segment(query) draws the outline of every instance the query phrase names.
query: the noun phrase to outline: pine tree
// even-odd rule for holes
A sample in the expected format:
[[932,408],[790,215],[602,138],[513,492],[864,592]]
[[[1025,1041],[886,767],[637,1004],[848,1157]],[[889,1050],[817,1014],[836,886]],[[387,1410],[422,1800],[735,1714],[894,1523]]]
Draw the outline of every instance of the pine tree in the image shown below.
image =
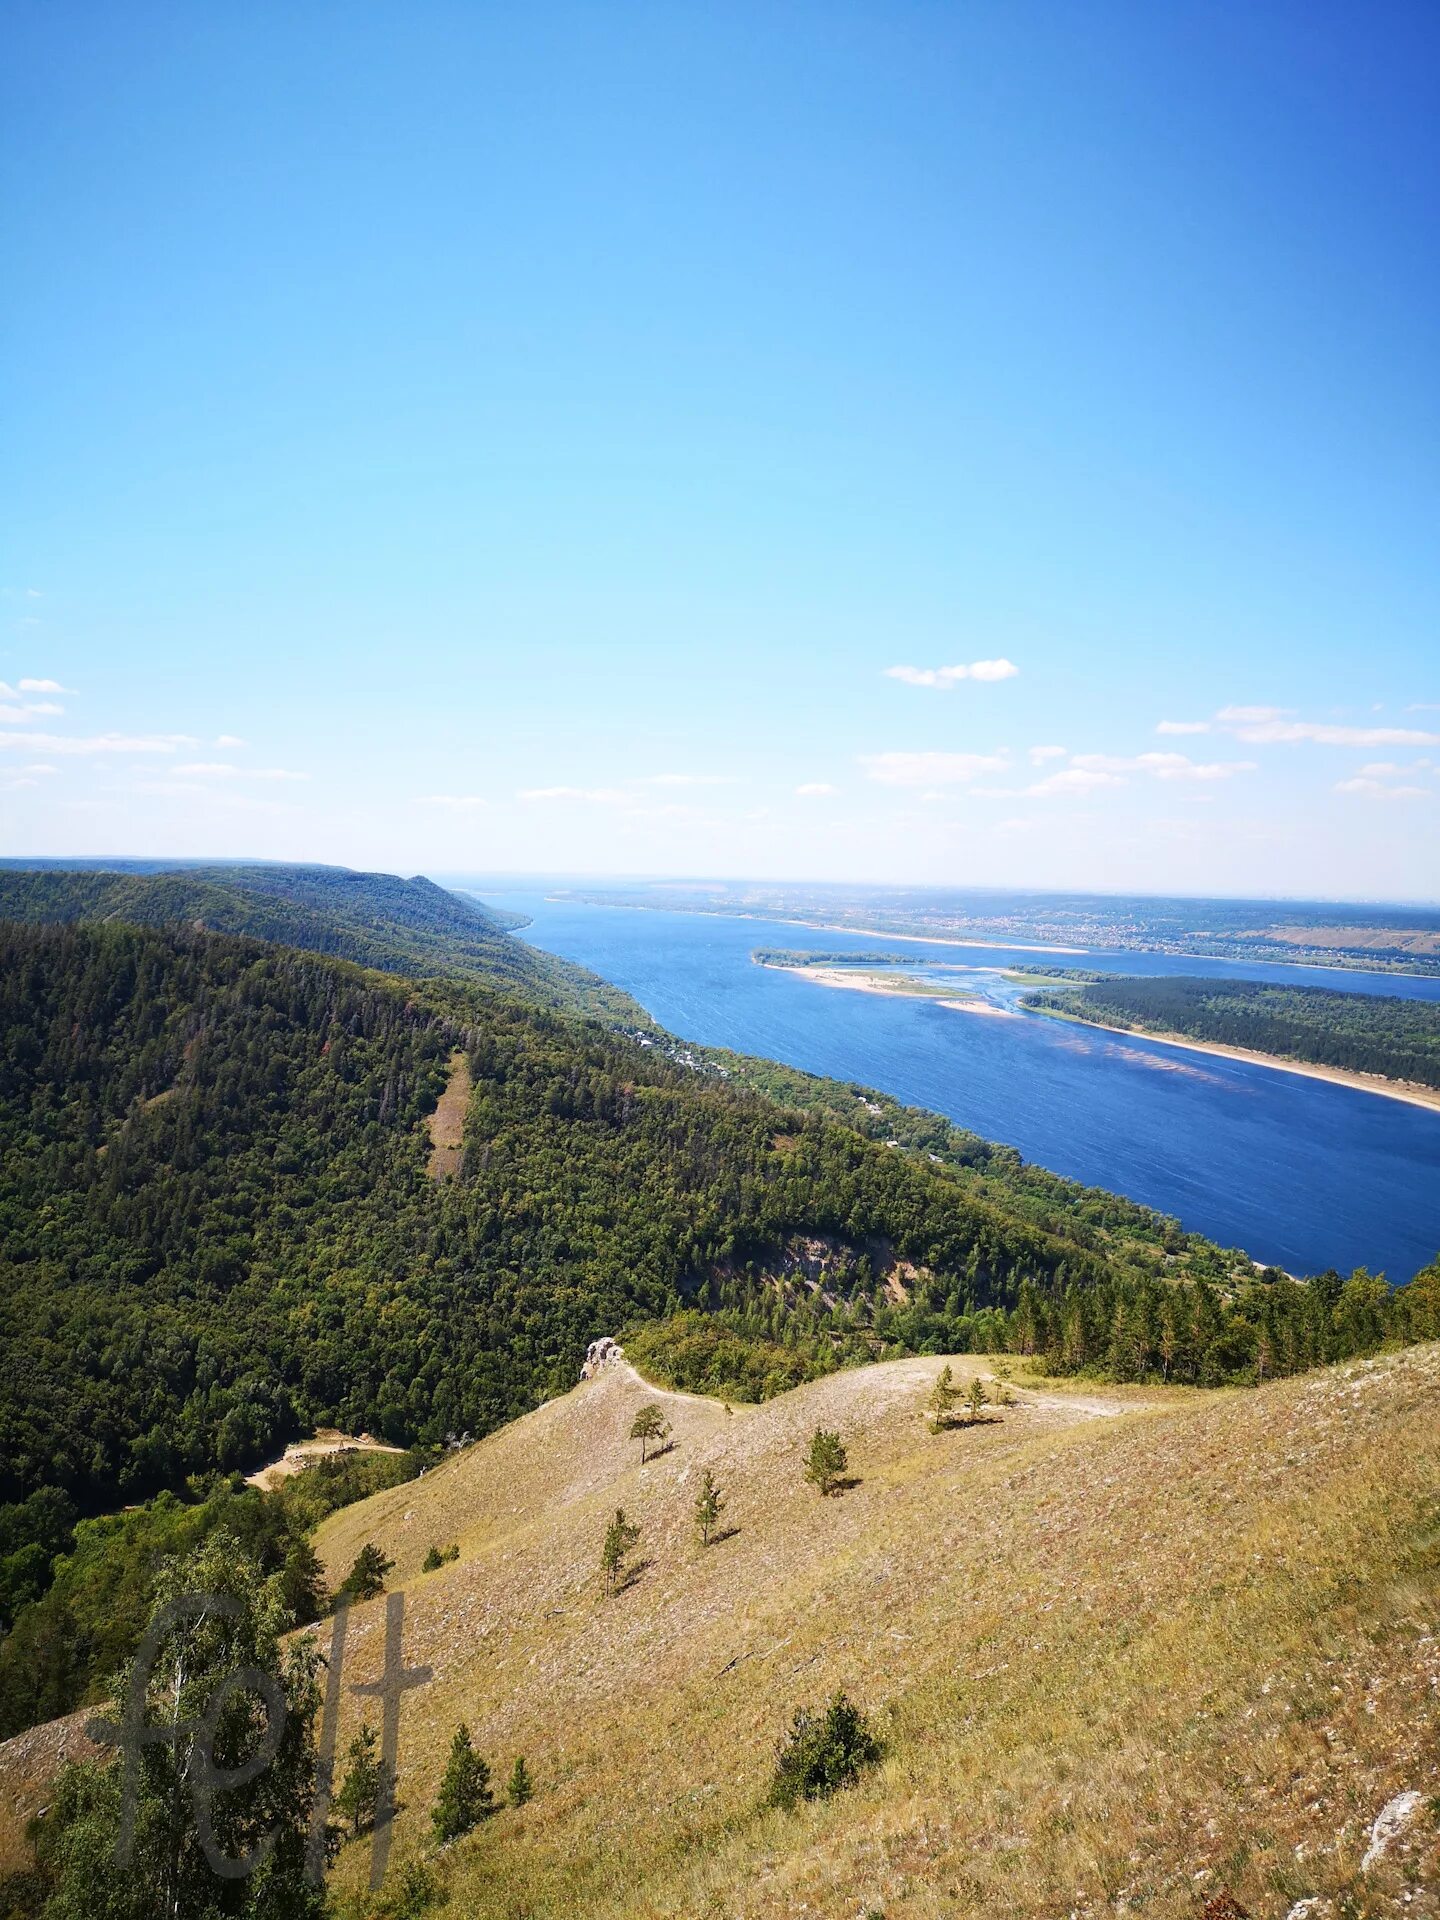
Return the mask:
[[695,1522],[700,1532],[702,1545],[708,1547],[715,1527],[723,1510],[725,1502],[714,1480],[711,1469],[704,1470],[701,1486],[694,1509]]
[[367,1543],[361,1550],[339,1590],[358,1602],[375,1598],[384,1591],[385,1579],[395,1563],[375,1544]]
[[466,1834],[494,1810],[488,1763],[474,1751],[469,1726],[463,1722],[456,1729],[439,1791],[431,1813],[432,1823],[438,1839],[446,1843]]
[[279,1578],[279,1586],[282,1600],[295,1626],[307,1625],[322,1617],[327,1610],[328,1598],[325,1587],[323,1566],[308,1539],[301,1538],[294,1541],[289,1548]]
[[640,1409],[636,1414],[630,1433],[631,1439],[638,1439],[641,1444],[641,1461],[643,1465],[647,1457],[647,1443],[653,1440],[658,1444],[667,1437],[669,1430],[657,1405],[651,1404]]
[[517,1756],[507,1786],[507,1798],[511,1806],[517,1808],[524,1806],[533,1796],[534,1789],[532,1779],[523,1756]]
[[617,1508],[615,1515],[607,1530],[602,1550],[601,1565],[606,1596],[614,1596],[624,1583],[624,1565],[627,1555],[639,1539],[641,1530],[638,1525],[629,1522],[623,1508]]
[[986,1389],[977,1375],[971,1382],[966,1401],[966,1405],[969,1424],[974,1424],[979,1421],[987,1402]]
[[953,1384],[953,1372],[948,1362],[938,1376],[928,1400],[932,1431],[938,1431],[950,1424],[951,1411],[958,1393]]
[[383,1788],[387,1781],[387,1767],[379,1752],[378,1736],[373,1727],[364,1723],[347,1749],[347,1767],[341,1786],[334,1798],[333,1809],[341,1819],[350,1823],[352,1837],[357,1837],[374,1824]]
[[817,1487],[823,1498],[835,1491],[848,1466],[848,1455],[837,1433],[817,1427],[807,1449],[804,1477]]

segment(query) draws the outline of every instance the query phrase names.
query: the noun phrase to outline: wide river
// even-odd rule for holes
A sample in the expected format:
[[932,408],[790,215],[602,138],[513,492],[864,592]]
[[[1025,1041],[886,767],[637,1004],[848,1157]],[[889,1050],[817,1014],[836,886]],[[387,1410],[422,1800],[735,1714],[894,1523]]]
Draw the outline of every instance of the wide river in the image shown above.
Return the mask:
[[827,988],[801,976],[752,964],[755,947],[904,951],[979,968],[955,983],[1010,1008],[1021,991],[998,971],[1019,962],[1141,973],[1216,974],[1440,999],[1440,980],[1134,954],[1070,954],[904,942],[750,919],[586,905],[528,894],[484,896],[534,918],[521,937],[593,970],[630,993],[665,1027],[686,1039],[776,1059],[802,1069],[879,1088],[911,1104],[937,1111],[1061,1174],[1122,1193],[1178,1218],[1183,1225],[1297,1274],[1363,1264],[1403,1281],[1440,1251],[1440,1113],[1333,1083],[1029,1015],[988,1018],[925,1001]]

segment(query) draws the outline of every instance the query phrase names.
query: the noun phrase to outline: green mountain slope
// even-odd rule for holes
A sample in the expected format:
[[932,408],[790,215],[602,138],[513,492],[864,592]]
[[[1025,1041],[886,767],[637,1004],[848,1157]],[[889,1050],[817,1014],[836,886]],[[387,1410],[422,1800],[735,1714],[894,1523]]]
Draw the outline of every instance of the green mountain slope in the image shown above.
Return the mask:
[[163,871],[0,868],[0,918],[30,922],[120,921],[151,926],[177,924],[251,936],[416,978],[443,976],[481,980],[543,1004],[584,1012],[639,1028],[651,1025],[630,997],[578,966],[537,951],[509,934],[517,916],[492,913],[472,897],[452,893],[428,880],[318,866],[214,865]]

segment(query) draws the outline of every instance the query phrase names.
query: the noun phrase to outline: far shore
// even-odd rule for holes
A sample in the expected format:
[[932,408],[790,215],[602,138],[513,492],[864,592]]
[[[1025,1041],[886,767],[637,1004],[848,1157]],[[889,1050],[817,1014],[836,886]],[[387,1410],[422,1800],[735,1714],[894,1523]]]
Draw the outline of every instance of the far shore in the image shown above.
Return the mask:
[[880,939],[993,950],[997,948],[1013,951],[1081,955],[1120,950],[1098,949],[1023,942],[1002,938],[978,939],[930,934],[909,934],[879,929],[809,921],[784,920],[783,916],[776,918],[776,923],[792,924]]
[[1440,1112],[1440,1091],[1413,1083],[1302,1061],[1218,1043],[1201,1042],[1174,1034],[1104,1023],[1048,1008],[1032,1008],[1027,1011],[1093,1029],[1194,1052],[1218,1056],[1346,1086]]

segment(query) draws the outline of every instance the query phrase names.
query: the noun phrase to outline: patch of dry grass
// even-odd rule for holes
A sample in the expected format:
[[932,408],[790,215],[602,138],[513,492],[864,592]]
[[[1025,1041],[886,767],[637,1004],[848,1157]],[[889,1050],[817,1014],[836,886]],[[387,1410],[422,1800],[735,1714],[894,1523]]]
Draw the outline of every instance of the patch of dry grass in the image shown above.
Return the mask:
[[451,1055],[448,1080],[435,1109],[426,1123],[432,1148],[427,1165],[428,1177],[438,1181],[458,1172],[462,1161],[464,1122],[473,1088],[468,1058],[463,1049],[457,1049]]

